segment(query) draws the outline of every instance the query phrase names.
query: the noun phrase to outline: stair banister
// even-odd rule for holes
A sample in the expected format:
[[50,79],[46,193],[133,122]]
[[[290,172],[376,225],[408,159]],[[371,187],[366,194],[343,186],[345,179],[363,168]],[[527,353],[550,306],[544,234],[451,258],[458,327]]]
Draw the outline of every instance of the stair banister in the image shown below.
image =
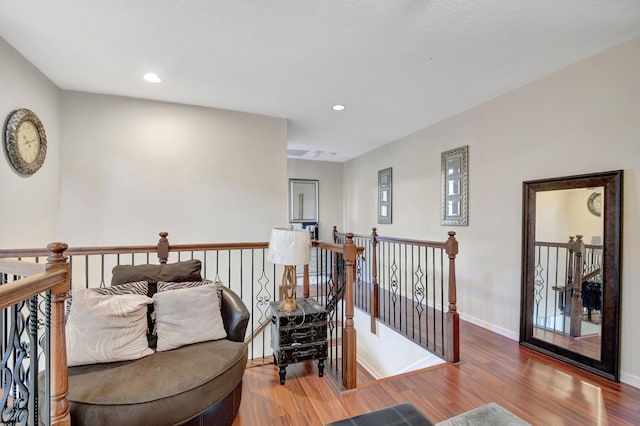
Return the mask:
[[355,388],[357,384],[356,347],[356,331],[354,327],[354,293],[355,271],[356,259],[358,250],[353,241],[354,236],[351,232],[346,235],[346,241],[344,247],[344,258],[346,265],[345,302],[345,323],[343,341],[344,339],[343,352],[343,357],[345,364],[343,379],[343,384],[346,389],[351,389]]
[[51,367],[50,374],[51,391],[50,406],[50,413],[51,425],[62,426],[70,425],[69,403],[67,398],[68,390],[68,374],[65,329],[65,300],[70,289],[69,268],[66,257],[63,253],[69,246],[64,243],[52,243],[47,246],[51,254],[47,259],[46,272],[66,271],[66,278],[59,284],[51,289],[51,312],[50,363]]
[[455,363],[460,362],[459,343],[459,315],[456,304],[457,302],[455,260],[458,253],[458,243],[455,237],[456,232],[448,232],[449,237],[445,244],[445,250],[449,259],[449,265],[448,296],[449,306],[446,315],[446,322],[447,328],[445,334],[446,343],[445,346],[445,359],[450,362]]

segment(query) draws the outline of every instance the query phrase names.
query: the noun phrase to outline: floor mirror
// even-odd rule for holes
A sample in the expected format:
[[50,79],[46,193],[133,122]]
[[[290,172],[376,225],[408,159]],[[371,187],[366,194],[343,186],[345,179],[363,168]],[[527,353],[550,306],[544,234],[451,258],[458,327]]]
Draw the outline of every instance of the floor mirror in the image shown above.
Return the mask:
[[545,179],[523,182],[523,225],[522,282],[520,344],[615,381],[619,380],[620,330],[622,195],[623,171],[611,171],[584,175]]

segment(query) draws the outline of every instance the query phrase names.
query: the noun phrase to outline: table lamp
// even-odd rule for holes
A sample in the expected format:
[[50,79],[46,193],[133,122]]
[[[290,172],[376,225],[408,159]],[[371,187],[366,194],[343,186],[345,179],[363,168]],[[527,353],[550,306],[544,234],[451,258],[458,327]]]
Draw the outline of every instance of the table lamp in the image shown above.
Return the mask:
[[283,228],[272,228],[267,256],[267,260],[275,264],[284,265],[282,284],[284,299],[280,305],[280,309],[285,310],[293,310],[297,309],[297,305],[295,301],[297,285],[296,265],[305,265],[309,263],[311,242],[310,233],[306,230],[298,230]]

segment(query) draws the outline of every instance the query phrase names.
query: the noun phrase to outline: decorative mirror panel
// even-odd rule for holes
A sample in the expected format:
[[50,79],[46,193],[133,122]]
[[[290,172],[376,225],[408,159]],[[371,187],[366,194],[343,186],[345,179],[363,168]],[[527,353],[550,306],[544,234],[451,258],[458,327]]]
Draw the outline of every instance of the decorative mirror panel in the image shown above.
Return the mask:
[[319,184],[318,180],[302,179],[289,179],[289,222],[295,223],[298,222],[318,222],[318,204]]

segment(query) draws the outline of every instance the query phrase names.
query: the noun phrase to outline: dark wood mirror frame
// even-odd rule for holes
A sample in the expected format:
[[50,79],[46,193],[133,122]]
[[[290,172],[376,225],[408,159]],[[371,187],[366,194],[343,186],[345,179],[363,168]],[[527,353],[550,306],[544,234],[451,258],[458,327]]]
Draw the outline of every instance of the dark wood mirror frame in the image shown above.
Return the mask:
[[[621,272],[623,170],[523,182],[523,223],[522,278],[520,344],[555,358],[615,381],[619,381]],[[534,337],[534,298],[536,197],[536,192],[590,187],[604,187],[604,205],[602,209],[603,218],[602,309],[600,359],[594,359]]]

